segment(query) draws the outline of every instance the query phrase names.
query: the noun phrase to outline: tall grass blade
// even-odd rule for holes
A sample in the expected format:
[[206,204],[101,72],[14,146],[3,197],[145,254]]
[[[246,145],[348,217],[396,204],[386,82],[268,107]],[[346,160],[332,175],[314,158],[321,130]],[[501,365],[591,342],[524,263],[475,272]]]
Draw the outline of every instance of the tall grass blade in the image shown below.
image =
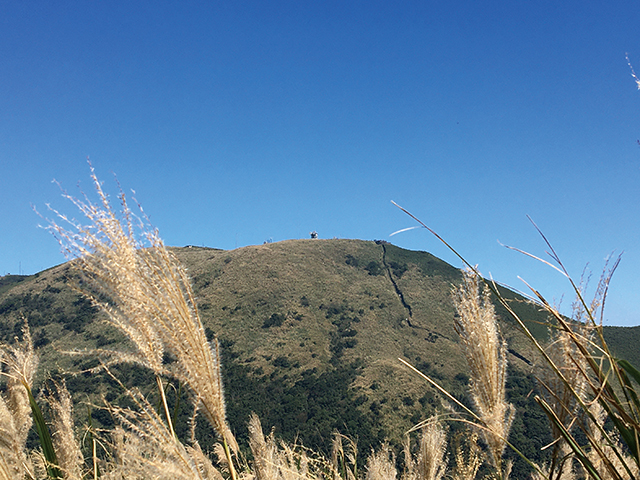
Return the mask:
[[89,404],[87,404],[88,422],[88,435],[91,446],[92,470],[94,480],[98,479],[100,475],[97,453],[97,442],[95,436],[95,432],[91,412],[91,408]]
[[[623,359],[616,359],[616,364],[620,367],[635,380],[636,383],[640,385],[640,372],[627,361]],[[625,386],[631,397],[636,407],[636,409],[640,410],[640,401],[637,394],[636,390],[628,379],[629,378],[625,375],[622,377],[625,381]]]
[[[535,400],[545,412],[550,420],[558,429],[573,451],[576,457],[592,477],[597,480],[603,480],[602,478],[593,465],[585,451],[582,449],[573,436],[567,429],[557,416],[553,410],[543,399],[536,395]],[[621,477],[617,476],[617,480],[622,480]]]
[[[576,294],[579,316],[578,320],[596,333],[597,341],[574,332],[569,321],[547,302],[541,294],[525,282],[533,293],[535,302],[549,313],[574,346],[571,361],[593,395],[588,399],[583,388],[577,388],[566,374],[561,364],[556,363],[531,332],[491,281],[483,280],[519,326],[558,380],[553,387],[561,384],[571,398],[573,406],[565,405],[566,412],[573,412],[566,426],[555,414],[553,408],[543,400],[537,399],[553,425],[557,427],[561,437],[566,439],[577,458],[593,478],[637,478],[637,471],[640,464],[640,405],[636,389],[629,377],[638,380],[640,373],[628,364],[619,364],[610,352],[602,331],[602,313],[611,278],[620,262],[620,256],[610,268],[607,262],[593,301],[588,305],[581,289],[573,280],[549,241],[535,223],[529,219],[548,247],[547,254],[553,259],[551,263],[520,250],[514,249],[553,267],[567,278]],[[447,247],[474,273],[480,273],[439,235],[408,211],[394,203],[399,208],[429,231]],[[577,443],[569,431],[568,425],[580,425],[591,445],[588,453]],[[598,401],[614,425],[613,431],[604,428],[603,421],[599,423],[590,406]],[[619,443],[619,439],[625,442],[635,462],[631,467],[626,451]],[[589,453],[598,465],[606,467],[606,472],[599,472],[588,457]],[[602,354],[599,360],[591,353],[594,348]],[[560,473],[552,469],[548,475],[552,478]],[[589,430],[595,426],[596,435],[590,435]]]
[[52,480],[63,480],[63,475],[61,469],[59,468],[57,456],[53,444],[50,432],[41,410],[32,394],[31,390],[25,381],[23,384],[27,392],[33,416],[34,421],[39,438],[43,453],[45,458],[48,477]]

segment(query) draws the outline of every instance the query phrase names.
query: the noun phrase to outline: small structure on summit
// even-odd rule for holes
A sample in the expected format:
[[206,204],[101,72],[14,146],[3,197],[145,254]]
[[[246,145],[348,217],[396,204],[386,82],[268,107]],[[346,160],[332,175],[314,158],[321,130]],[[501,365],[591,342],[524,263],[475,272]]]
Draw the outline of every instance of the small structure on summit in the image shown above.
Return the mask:
[[318,234],[317,231],[313,230],[315,231],[310,232],[310,235],[311,239],[316,239],[318,238]]

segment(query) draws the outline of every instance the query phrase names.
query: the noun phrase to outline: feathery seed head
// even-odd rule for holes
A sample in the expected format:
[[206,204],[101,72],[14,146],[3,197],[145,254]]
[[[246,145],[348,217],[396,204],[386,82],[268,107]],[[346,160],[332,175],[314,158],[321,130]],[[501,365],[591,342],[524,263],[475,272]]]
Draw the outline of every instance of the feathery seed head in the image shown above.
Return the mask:
[[53,432],[52,436],[55,444],[57,456],[61,470],[65,473],[65,478],[72,480],[82,480],[82,471],[84,459],[78,442],[75,435],[72,413],[73,407],[71,395],[68,391],[64,382],[54,384],[55,392],[49,391],[47,395],[47,400],[51,408],[53,415]]
[[447,440],[447,431],[442,425],[438,416],[434,415],[428,421],[421,431],[420,440],[420,449],[416,463],[417,471],[417,477],[421,480],[440,480],[445,476],[448,459],[446,454]]
[[[165,247],[156,229],[152,228],[142,212],[142,221],[130,211],[124,193],[119,196],[122,210],[119,216],[112,208],[109,199],[91,167],[91,177],[100,201],[98,205],[92,204],[87,197],[82,201],[65,193],[64,196],[75,204],[88,221],[87,226],[69,220],[57,212],[59,217],[72,227],[68,230],[51,221],[49,227],[70,257],[76,258],[76,263],[82,273],[82,281],[78,287],[105,311],[111,324],[123,331],[137,347],[138,361],[159,374],[170,373],[188,385],[206,418],[232,449],[237,451],[237,444],[227,425],[220,370],[219,348],[217,342],[209,343],[197,311],[188,275],[172,253]],[[162,363],[165,349],[173,354],[177,361],[170,372]],[[132,357],[112,355],[116,360]]]
[[494,306],[491,301],[489,289],[485,287],[480,293],[480,277],[470,270],[464,270],[462,284],[453,290],[453,300],[458,314],[454,321],[454,326],[460,338],[470,371],[471,382],[470,387],[477,414],[482,420],[487,430],[483,430],[482,435],[489,447],[493,464],[500,472],[502,463],[501,458],[506,446],[506,442],[516,409],[506,401],[505,392],[507,361],[506,344],[500,337]]
[[23,330],[23,340],[12,345],[0,345],[0,375],[6,379],[7,385],[7,397],[0,395],[0,478],[7,474],[9,478],[20,478],[24,477],[27,460],[25,452],[27,436],[32,424],[31,409],[27,392],[27,388],[31,388],[32,382],[37,366],[37,357],[34,351],[28,327],[26,321]]
[[153,406],[138,391],[128,391],[129,398],[135,403],[136,410],[118,407],[110,407],[110,411],[120,424],[116,429],[113,436],[112,446],[117,462],[111,462],[106,466],[110,469],[102,478],[113,479],[128,478],[143,479],[156,479],[213,480],[222,480],[220,476],[209,462],[203,459],[198,447],[189,448],[177,441]]
[[[355,440],[339,433],[335,431],[332,446],[331,462],[334,480],[356,480],[358,474],[357,465],[357,444]],[[346,441],[346,449],[344,444]]]
[[482,462],[482,458],[480,448],[478,445],[478,437],[477,433],[473,432],[465,439],[467,440],[463,442],[467,445],[465,450],[460,442],[456,445],[455,454],[455,466],[452,473],[452,480],[475,480],[477,473]]
[[378,451],[371,454],[367,460],[366,480],[396,480],[397,476],[397,472],[395,464],[395,457],[391,451],[388,443],[384,443]]
[[259,418],[252,413],[249,423],[249,443],[254,459],[254,475],[249,475],[246,479],[265,480],[319,480],[329,477],[336,478],[333,469],[333,465],[323,458],[314,458],[307,454],[306,450],[295,445],[290,446],[282,442],[277,443],[273,431],[268,437],[264,436]]

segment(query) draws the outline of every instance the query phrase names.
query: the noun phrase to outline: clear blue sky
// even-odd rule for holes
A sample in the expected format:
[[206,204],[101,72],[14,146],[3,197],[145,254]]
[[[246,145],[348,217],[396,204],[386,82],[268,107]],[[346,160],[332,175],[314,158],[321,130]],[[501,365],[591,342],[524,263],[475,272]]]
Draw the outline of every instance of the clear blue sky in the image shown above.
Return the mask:
[[550,239],[576,278],[588,262],[597,279],[605,257],[615,250],[625,252],[608,300],[607,325],[640,325],[640,96],[625,59],[625,52],[640,71],[640,4],[636,1],[386,1],[154,2],[37,1],[1,3],[0,13],[0,273],[33,273],[65,261],[55,240],[41,228],[31,205],[44,212],[46,202],[70,214],[76,214],[51,181],[56,178],[71,194],[90,189],[86,159],[88,155],[108,189],[114,193],[113,171],[126,191],[132,189],[168,245],[196,244],[225,249],[307,236],[314,229],[323,238],[387,239],[403,247],[429,251],[459,267],[460,263],[423,229],[389,237],[390,233],[414,223],[390,203],[392,199],[409,209],[453,244],[486,274],[520,289],[518,274],[557,301],[568,291],[566,283],[553,271],[499,245],[497,240],[544,256],[544,245],[525,217],[529,213]]

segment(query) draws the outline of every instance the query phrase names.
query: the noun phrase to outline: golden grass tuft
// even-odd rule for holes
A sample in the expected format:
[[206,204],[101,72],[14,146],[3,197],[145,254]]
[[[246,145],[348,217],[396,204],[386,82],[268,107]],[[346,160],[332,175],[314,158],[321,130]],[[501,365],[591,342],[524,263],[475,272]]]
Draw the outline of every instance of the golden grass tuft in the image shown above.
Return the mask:
[[135,408],[125,408],[111,405],[107,408],[118,424],[105,441],[110,444],[110,459],[102,464],[103,478],[110,480],[131,479],[159,479],[222,480],[222,476],[203,453],[197,444],[193,446],[187,446],[176,440],[173,433],[153,406],[137,390],[128,390],[127,394]]
[[384,443],[378,451],[372,453],[367,460],[366,473],[365,480],[395,480],[397,477],[397,470],[395,464],[395,456],[389,447],[388,443]]
[[477,415],[485,428],[481,429],[481,434],[489,448],[491,462],[498,471],[502,473],[502,459],[510,429],[515,413],[515,407],[507,402],[505,392],[507,363],[506,344],[500,337],[496,316],[489,289],[485,287],[480,294],[480,276],[467,269],[463,274],[462,284],[453,290],[453,299],[458,314],[455,319],[454,324],[463,346],[463,350],[468,363],[471,381],[470,388]]
[[332,444],[331,463],[333,467],[333,476],[334,480],[356,480],[358,477],[358,469],[357,462],[358,450],[356,440],[336,432],[334,435],[334,439]]
[[390,448],[388,443],[384,443],[377,452],[372,452],[367,461],[367,469],[365,479],[368,480],[394,480],[398,477],[398,472],[396,469],[396,458]]
[[[85,197],[84,202],[65,193],[65,197],[72,201],[90,223],[84,225],[56,212],[59,218],[72,227],[68,230],[51,220],[49,228],[60,242],[68,256],[76,259],[76,264],[83,274],[79,289],[107,314],[110,322],[128,336],[137,348],[137,354],[128,355],[117,352],[105,352],[117,361],[135,361],[151,369],[158,375],[171,374],[189,387],[200,410],[221,437],[230,458],[230,449],[237,452],[237,443],[227,424],[220,367],[219,347],[216,339],[209,344],[197,310],[189,278],[185,270],[161,240],[156,229],[150,227],[143,214],[141,219],[135,216],[130,209],[124,194],[120,193],[121,215],[114,211],[92,168],[91,177],[100,201],[99,206],[92,203]],[[165,349],[175,355],[176,361],[171,369],[162,363]],[[170,417],[167,410],[167,420],[171,431]],[[159,379],[159,391],[164,392]]]
[[316,480],[336,478],[336,472],[332,463],[320,456],[316,455],[300,446],[277,441],[273,432],[265,438],[259,418],[253,413],[249,421],[249,444],[253,458],[253,472],[246,474],[244,480]]
[[23,478],[33,470],[25,449],[28,434],[32,424],[31,410],[27,390],[31,386],[38,362],[37,356],[34,351],[28,327],[25,323],[23,330],[23,339],[12,345],[0,345],[0,355],[1,375],[6,378],[7,388],[6,395],[0,395],[0,478],[14,479]]
[[402,476],[402,480],[441,480],[447,472],[448,457],[447,454],[447,430],[442,424],[438,416],[434,414],[421,428],[419,438],[419,449],[415,459],[411,453],[410,445],[408,436],[405,445],[405,471]]
[[71,396],[66,387],[65,382],[55,383],[46,397],[52,412],[53,418],[53,429],[52,438],[56,447],[56,451],[60,469],[64,472],[65,479],[70,480],[82,480],[83,474],[84,458],[74,429],[73,414],[73,405]]
[[482,453],[478,444],[478,436],[476,432],[470,432],[464,441],[458,443],[455,448],[455,466],[451,474],[452,480],[474,480],[483,461]]

